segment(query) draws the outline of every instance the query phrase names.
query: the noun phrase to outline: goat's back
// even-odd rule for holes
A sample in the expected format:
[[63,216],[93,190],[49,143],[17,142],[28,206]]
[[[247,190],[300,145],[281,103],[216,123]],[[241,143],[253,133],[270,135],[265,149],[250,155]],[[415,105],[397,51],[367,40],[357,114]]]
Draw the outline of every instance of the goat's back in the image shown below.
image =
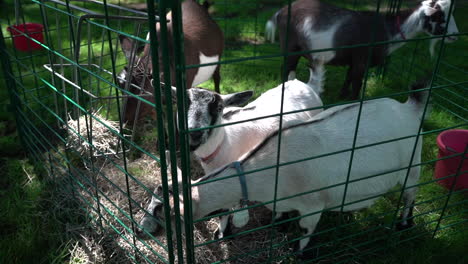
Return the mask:
[[[266,137],[279,129],[279,123],[280,117],[276,116],[238,124],[225,126],[226,139],[231,147],[228,152],[222,155],[225,159],[225,163],[233,162],[262,142]],[[234,122],[272,115],[280,113],[282,84],[267,91],[254,101],[242,108],[227,108],[225,111],[239,110],[239,114],[233,115],[232,119],[226,120],[223,123]],[[283,112],[301,110],[315,107],[319,107],[323,105],[319,96],[315,93],[314,89],[302,82],[297,80],[285,82]],[[320,107],[319,109],[311,110],[285,115],[283,117],[283,127],[303,122],[310,119],[310,118],[323,110]]]
[[[285,82],[283,105],[283,113],[288,112],[302,110],[310,108],[319,107],[323,105],[322,101],[313,88],[302,82],[297,80]],[[233,135],[243,141],[247,136],[251,144],[246,144],[244,153],[250,150],[264,139],[268,135],[279,129],[280,116],[265,118],[237,125],[227,127],[229,136]],[[264,93],[254,101],[243,107],[244,111],[241,111],[230,120],[228,122],[240,121],[277,114],[281,112],[281,102],[282,84]],[[306,121],[323,110],[320,108],[319,109],[303,111],[295,113],[283,115],[283,127]]]
[[[360,104],[355,105],[336,107],[327,110],[317,115],[306,124],[294,126],[282,132],[281,155],[281,163],[294,161],[344,150],[347,151],[281,167],[278,186],[286,186],[279,189],[278,198],[342,183],[342,185],[321,191],[298,199],[310,199],[319,196],[324,208],[328,208],[341,204],[351,155],[357,119]],[[397,184],[401,183],[406,175],[406,170],[394,171],[408,166],[416,137],[405,139],[355,150],[353,158],[350,179],[353,180],[381,173],[390,172],[381,176],[349,183],[346,202],[359,200],[384,193]],[[407,103],[403,104],[391,99],[380,99],[364,103],[357,135],[356,148],[366,145],[418,134],[420,111],[413,105]],[[277,147],[278,137],[274,136],[263,143],[262,147],[248,155],[244,164],[255,164],[256,169],[276,164]],[[368,206],[373,202],[371,200],[347,206],[345,210],[353,210]],[[412,164],[419,163],[420,159],[421,143],[420,139]],[[418,177],[410,177],[409,184],[416,182]],[[274,177],[275,173],[271,170],[270,177]],[[252,174],[252,179],[262,177],[256,177]]]
[[205,7],[201,6],[193,0],[189,0],[182,3],[182,5],[184,40],[190,45],[195,45],[203,52],[205,56],[209,56],[218,55],[222,53],[224,46],[223,34],[220,28],[211,17]]
[[[388,34],[384,16],[368,11],[355,11],[342,8],[315,0],[300,0],[293,3],[291,7],[291,20],[290,39],[297,39],[297,44],[301,50],[321,49],[362,44],[387,40]],[[340,49],[335,51],[333,56],[326,59],[326,62],[335,65],[347,65],[351,63],[353,59],[366,58],[368,55],[368,47],[356,47],[349,49]],[[285,35],[287,31],[288,11],[288,7],[286,6],[279,11],[277,19],[280,32],[283,39],[281,43],[284,47]],[[371,65],[381,64],[386,54],[387,45],[378,45],[373,47]],[[325,37],[331,39],[330,42],[321,43]],[[307,21],[311,24],[307,27],[303,24]],[[321,34],[326,34],[320,38],[314,37]],[[326,36],[331,33],[333,36]]]

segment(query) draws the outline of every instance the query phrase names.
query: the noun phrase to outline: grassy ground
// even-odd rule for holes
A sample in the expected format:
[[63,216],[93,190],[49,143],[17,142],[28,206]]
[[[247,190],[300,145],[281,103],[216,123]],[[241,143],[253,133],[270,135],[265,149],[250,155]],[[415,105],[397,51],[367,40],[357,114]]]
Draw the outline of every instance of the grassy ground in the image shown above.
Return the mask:
[[[70,198],[70,192],[64,192],[62,186],[70,186],[67,177],[78,174],[85,179],[84,169],[71,158],[59,156],[64,152],[58,143],[49,145],[39,137],[25,136],[27,150],[22,150],[9,107],[7,89],[1,87],[0,140],[0,204],[1,220],[0,263],[126,263],[130,258],[121,255],[108,240],[115,240],[115,232],[125,233],[120,224],[112,222],[107,226],[110,231],[101,233],[80,224],[93,219],[81,210],[88,208]],[[449,208],[442,213],[448,192],[435,183],[426,183],[419,188],[415,213],[416,228],[406,232],[394,234],[387,240],[389,233],[382,224],[391,222],[391,215],[384,213],[394,209],[398,196],[394,194],[387,195],[371,208],[348,216],[346,228],[335,229],[340,217],[333,213],[325,214],[319,224],[318,231],[325,233],[319,237],[321,263],[349,262],[354,263],[467,263],[466,250],[468,233],[466,196],[459,193],[450,197]],[[237,1],[215,1],[210,11],[222,28],[226,36],[225,60],[277,54],[279,44],[267,44],[262,41],[264,22],[281,6],[280,1]],[[43,80],[50,81],[50,74],[41,66],[49,61],[44,51],[31,58],[22,53],[18,53],[19,60],[13,64],[14,72],[22,77],[20,89],[27,93],[21,97],[29,102],[22,120],[29,120],[38,130],[26,130],[34,135],[47,135],[58,141],[57,137],[46,134],[60,130],[54,125],[57,118],[45,109],[54,110],[52,93]],[[368,97],[385,95],[405,91],[411,82],[433,68],[436,60],[429,58],[427,43],[412,43],[399,50],[392,56],[383,79],[373,69],[369,75],[366,91]],[[253,89],[257,95],[279,84],[281,57],[239,62],[222,66],[221,91],[226,93]],[[466,84],[436,91],[433,113],[424,125],[426,131],[441,129],[465,123],[467,90]],[[467,55],[461,51],[468,49],[468,38],[465,34],[459,41],[446,47],[436,84],[441,85],[465,81],[468,72]],[[107,70],[112,68],[109,58],[109,46],[103,45],[102,31],[97,27],[92,27],[91,44],[83,40],[82,57],[104,57],[103,61],[93,60]],[[70,58],[70,42],[65,16],[58,17],[51,11],[47,16],[56,29],[51,32],[51,40],[56,50],[61,45],[63,53]],[[344,67],[327,67],[327,77],[323,99],[326,104],[339,102],[337,87],[341,87],[345,72]],[[150,183],[155,164],[140,152],[133,159],[141,158],[145,162],[129,164],[128,172],[144,183]],[[110,187],[102,193],[123,204],[109,205],[108,215],[116,215],[129,225],[123,214],[118,212],[118,206],[128,212],[125,196]],[[424,136],[423,162],[436,159],[437,149],[435,142],[436,132]],[[455,14],[460,32],[468,32],[468,21],[463,16],[468,10],[468,5],[459,2]],[[116,182],[117,186],[125,186],[125,180],[113,164],[107,164],[108,171],[102,166],[103,175]],[[33,163],[48,160],[48,154],[59,168],[53,178],[49,177],[50,171],[33,169]],[[24,4],[24,19],[29,22],[42,22],[37,5]],[[139,144],[146,150],[153,151],[154,132],[148,128],[149,133],[144,133],[139,138]],[[373,5],[375,1],[333,1],[349,8],[365,8]],[[9,5],[4,9],[1,22],[3,33],[9,36],[4,26],[10,24],[12,1],[5,1]],[[434,162],[423,166],[421,182],[429,182],[433,178]],[[134,183],[133,198],[143,205],[146,193]],[[304,81],[309,77],[305,62],[301,60],[298,70],[298,78]],[[95,78],[84,74],[82,78],[84,85],[91,88],[96,86]],[[117,25],[125,32],[133,32],[134,28],[130,23]],[[126,62],[120,52],[116,63],[118,71]],[[432,239],[432,232],[442,216],[440,229]],[[91,201],[90,195],[80,193],[82,201]],[[222,245],[222,249],[233,250],[235,244]],[[207,82],[202,87],[213,88],[213,83]],[[444,99],[450,99],[462,107],[458,107]],[[86,6],[97,11],[103,12],[94,6]],[[450,91],[457,93],[462,97],[454,97]],[[29,74],[32,68],[37,71],[35,75]],[[69,164],[76,169],[67,170]],[[11,42],[6,42],[11,51]],[[295,262],[290,258],[284,262]],[[100,183],[106,183],[103,176]],[[56,63],[61,62],[56,55]],[[291,236],[295,229],[290,228]],[[334,240],[345,237],[342,241]]]

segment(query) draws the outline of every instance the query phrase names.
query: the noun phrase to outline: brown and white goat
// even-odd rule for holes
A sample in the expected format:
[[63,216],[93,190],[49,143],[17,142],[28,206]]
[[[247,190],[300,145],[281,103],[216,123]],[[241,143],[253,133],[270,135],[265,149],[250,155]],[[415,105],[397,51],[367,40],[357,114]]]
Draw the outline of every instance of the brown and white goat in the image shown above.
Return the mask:
[[[182,24],[184,36],[184,47],[185,63],[188,65],[194,65],[210,63],[215,63],[219,61],[224,48],[224,37],[220,28],[210,16],[207,10],[207,4],[201,5],[193,0],[186,0],[181,4],[182,18]],[[121,47],[127,59],[132,65],[123,69],[118,76],[119,83],[122,88],[128,85],[129,91],[135,95],[139,95],[146,91],[152,93],[153,89],[151,82],[153,67],[150,56],[150,45],[146,43],[140,56],[137,55],[139,49],[136,43],[127,37],[120,36]],[[220,75],[220,65],[210,65],[196,68],[191,68],[186,70],[186,87],[190,88],[208,80],[213,77],[215,89],[219,93]],[[132,122],[143,117],[154,113],[153,108],[147,104],[141,103],[138,110],[139,99],[132,97],[128,98],[125,109],[124,118],[124,122]],[[172,85],[175,85],[175,66],[173,63],[174,56],[173,37],[172,13],[170,11],[166,16],[168,21],[167,26],[167,31],[169,55],[171,63],[170,68]],[[160,26],[157,22],[156,28],[158,40],[161,40]],[[159,69],[162,69],[163,65],[162,57],[160,55],[159,60]],[[148,96],[147,100],[154,103],[154,96]],[[162,70],[160,74],[161,81],[164,81]],[[161,48],[159,52],[161,55]]]
[[[414,9],[401,10],[398,14],[385,16],[372,11],[354,11],[337,7],[317,0],[299,0],[291,4],[290,26],[287,30],[288,18],[288,6],[284,7],[273,15],[266,25],[266,40],[274,41],[276,27],[279,28],[280,45],[285,52],[295,52],[334,48],[385,41],[410,39],[420,32],[424,32],[430,35],[443,35],[446,29],[446,34],[457,34],[458,30],[453,15],[449,16],[450,0],[431,0],[423,1]],[[315,86],[316,80],[323,80],[324,64],[349,66],[345,81],[341,91],[341,97],[349,97],[349,88],[352,83],[352,99],[358,99],[369,56],[371,54],[370,67],[384,64],[384,58],[403,45],[404,42],[373,46],[370,54],[368,46],[364,46],[287,56],[286,67],[289,74],[288,79],[295,79],[295,71],[301,55],[309,61],[310,75],[308,85]],[[456,36],[451,35],[445,38],[446,43],[457,40]]]

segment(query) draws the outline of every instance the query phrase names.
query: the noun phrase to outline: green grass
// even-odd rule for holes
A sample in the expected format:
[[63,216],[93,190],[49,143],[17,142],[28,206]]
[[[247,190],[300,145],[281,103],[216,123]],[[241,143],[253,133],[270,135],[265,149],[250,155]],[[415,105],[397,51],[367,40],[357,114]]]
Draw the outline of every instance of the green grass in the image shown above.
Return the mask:
[[[320,263],[354,262],[363,263],[467,263],[466,248],[468,240],[466,192],[452,195],[439,229],[433,239],[432,234],[442,213],[447,191],[434,182],[420,186],[415,213],[416,228],[394,235],[387,240],[390,231],[383,226],[391,223],[393,215],[384,213],[394,210],[399,194],[388,194],[369,209],[347,215],[346,228],[334,229],[340,223],[340,215],[325,212],[316,232],[325,232],[317,237],[320,246],[320,256],[325,257]],[[67,231],[65,223],[75,223],[84,220],[71,210],[77,205],[63,205],[63,211],[58,210],[57,201],[61,198],[56,192],[59,187],[35,171],[25,157],[7,101],[9,91],[1,87],[0,136],[0,171],[5,172],[0,179],[0,208],[1,218],[0,263],[80,263],[84,260],[70,254],[78,240],[77,236]],[[14,53],[10,39],[6,39],[8,49],[17,60],[12,62],[16,76],[22,76],[17,84],[20,97],[25,104],[23,122],[30,121],[37,130],[26,130],[22,132],[34,131],[34,135],[44,134],[53,139],[50,145],[39,137],[36,143],[31,135],[27,140],[28,154],[40,160],[47,160],[47,149],[55,146],[57,152],[64,151],[58,136],[50,135],[52,131],[59,131],[55,113],[53,92],[44,81],[51,82],[50,74],[41,66],[49,62],[45,52],[37,52],[33,58],[26,53]],[[226,49],[223,60],[279,54],[278,44],[263,44],[264,23],[285,1],[268,0],[256,5],[253,1],[240,1],[216,0],[211,10],[224,32],[226,39]],[[380,96],[406,91],[409,85],[434,67],[435,59],[429,57],[427,42],[407,44],[391,57],[383,78],[377,73],[379,69],[372,69],[367,80],[366,97]],[[239,62],[223,65],[221,72],[221,89],[224,94],[253,89],[256,96],[280,84],[281,56],[251,61]],[[433,112],[424,125],[426,132],[465,123],[456,114],[466,118],[467,83],[456,87],[449,87],[435,91]],[[436,85],[467,81],[468,58],[464,51],[468,48],[468,37],[464,34],[457,42],[447,45],[444,51],[439,72],[435,79]],[[110,49],[100,26],[92,25],[90,51],[88,51],[88,37],[83,35],[80,59],[87,63],[87,56],[92,54],[92,61],[109,70],[112,66],[108,57]],[[71,59],[69,31],[56,26],[56,17],[60,26],[67,26],[67,17],[48,11],[48,19],[52,25],[50,35],[53,46],[57,49],[61,44],[65,56]],[[326,104],[343,102],[338,96],[346,71],[344,67],[327,66],[324,100]],[[423,162],[437,158],[436,132],[424,137]],[[87,89],[94,89],[99,82],[103,89],[95,92],[101,95],[107,95],[108,85],[82,70],[82,82]],[[468,10],[468,4],[458,3],[455,14],[460,32],[467,32],[468,21],[462,17]],[[29,22],[42,22],[37,5],[23,4],[25,20]],[[151,129],[143,128],[137,138],[138,143],[143,146],[151,145],[157,138]],[[374,5],[376,1],[333,1],[345,7],[354,8],[354,2],[358,2],[356,8],[363,8]],[[433,180],[434,163],[423,165],[421,183]],[[309,74],[303,58],[298,68],[298,78],[306,82]],[[13,13],[7,8],[2,10],[2,29],[5,36],[10,36],[4,27]],[[127,33],[134,32],[134,27],[129,23],[120,24],[112,22],[114,26]],[[106,103],[82,98],[82,103],[98,107]],[[137,177],[145,173],[141,168],[130,166],[129,172]],[[116,62],[118,72],[126,62],[120,52]],[[74,97],[73,89],[67,86],[66,96]],[[214,84],[210,81],[200,86],[212,89]],[[112,119],[116,119],[114,104],[110,109]],[[93,10],[103,12],[97,6],[87,5]],[[458,107],[443,99],[449,99],[463,107]],[[112,80],[107,74],[98,73],[107,80]],[[117,42],[117,34],[112,33],[113,43]],[[333,239],[352,236],[340,242]],[[65,74],[70,77],[72,70],[66,69]],[[407,96],[396,96],[402,102]],[[65,111],[59,110],[58,115],[63,117]],[[54,56],[56,63],[60,63],[60,57]],[[63,158],[61,166],[66,167],[67,163]],[[63,100],[59,100],[59,106],[63,109]],[[140,157],[138,152],[130,158]],[[460,98],[449,92],[454,91]],[[30,74],[32,70],[36,71],[35,75]]]
[[0,241],[0,262],[5,263],[54,263],[64,263],[68,258],[69,253],[67,249],[63,250],[63,247],[67,241],[68,235],[59,231],[65,229],[66,220],[51,214],[53,212],[59,215],[62,214],[50,205],[57,205],[57,201],[49,200],[55,198],[51,195],[53,192],[50,188],[54,185],[42,181],[35,172],[31,164],[24,160],[12,159],[2,157],[0,160],[0,168],[3,174],[0,180],[0,201],[1,222],[0,234],[2,238]]

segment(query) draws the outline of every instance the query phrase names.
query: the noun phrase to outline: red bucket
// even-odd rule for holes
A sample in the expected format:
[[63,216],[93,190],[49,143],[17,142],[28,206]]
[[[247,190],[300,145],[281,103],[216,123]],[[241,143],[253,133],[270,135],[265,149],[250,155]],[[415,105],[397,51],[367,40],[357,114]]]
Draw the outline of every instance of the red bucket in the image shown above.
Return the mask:
[[[42,49],[41,45],[33,41],[33,38],[41,43],[44,41],[43,34],[43,25],[34,23],[26,23],[24,24],[11,26],[7,28],[11,34],[13,38],[13,42],[16,49],[22,51],[30,51]],[[31,39],[21,34],[24,33],[32,39]]]
[[[468,143],[468,130],[455,129],[445,131],[439,134],[437,138],[437,143],[439,150],[438,158],[442,158],[448,156],[456,154],[463,154]],[[462,160],[462,155],[459,156],[437,161],[435,169],[435,178],[439,179],[447,176],[456,174]],[[468,171],[468,153],[464,159],[454,190],[468,189],[468,172],[460,173],[464,171]],[[455,176],[438,181],[438,183],[447,188],[451,188],[452,184],[455,179]]]

